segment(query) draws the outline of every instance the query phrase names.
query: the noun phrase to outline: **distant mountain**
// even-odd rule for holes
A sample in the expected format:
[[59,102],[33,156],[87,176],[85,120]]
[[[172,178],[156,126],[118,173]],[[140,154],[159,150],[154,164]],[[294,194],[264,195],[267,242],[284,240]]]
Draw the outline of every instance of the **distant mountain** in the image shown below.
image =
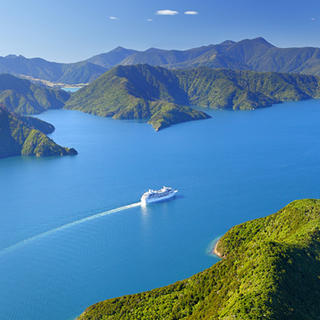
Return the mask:
[[217,245],[217,253],[224,258],[209,268],[189,278],[164,287],[141,293],[111,299],[100,302],[88,307],[78,319],[83,320],[136,320],[177,319],[192,320],[263,319],[267,320],[284,319],[319,319],[320,309],[320,200],[299,200],[293,202],[275,214],[238,225],[229,230],[219,241]]
[[0,73],[8,73],[16,75],[25,75],[54,82],[60,82],[69,84],[80,83],[86,83],[92,81],[106,71],[106,69],[98,65],[83,61],[84,62],[73,63],[69,64],[50,62],[40,58],[35,58],[29,59],[22,56],[11,55],[4,57],[0,57]]
[[237,70],[267,71],[289,73],[303,73],[307,74],[320,75],[320,49],[308,47],[302,48],[280,48],[276,47],[260,37],[255,39],[246,39],[238,42],[230,41],[225,41],[221,44],[205,46],[186,50],[164,50],[153,48],[143,51],[136,51],[129,55],[129,50],[121,48],[123,50],[127,50],[127,56],[120,62],[120,55],[118,60],[114,60],[114,64],[110,63],[104,67],[109,68],[118,64],[124,65],[145,64],[170,68],[192,68],[201,66],[205,66],[213,68],[223,68]]
[[94,80],[106,71],[106,68],[101,67],[101,66],[83,61],[84,62],[80,62],[69,64],[60,64],[61,70],[60,74],[59,74],[58,78],[51,79],[52,82],[60,82],[68,84],[88,83]]
[[247,39],[237,42],[228,40],[219,44],[211,45],[185,50],[165,50],[153,48],[144,51],[140,51],[119,47],[109,52],[100,54],[80,62],[67,64],[51,62],[38,58],[28,59],[22,56],[11,55],[4,57],[0,57],[0,73],[9,73],[17,75],[24,75],[53,82],[59,82],[68,84],[85,83],[91,82],[97,78],[106,71],[118,65],[125,65],[146,64],[174,69],[183,69],[204,66],[212,68],[220,68],[236,70],[248,70],[268,72],[297,73],[320,75],[320,49],[311,47],[293,48],[279,48],[261,38]]
[[133,66],[119,66],[107,72],[88,86],[81,89],[73,95],[66,104],[65,108],[78,110],[106,117],[112,117],[116,119],[145,119],[157,130],[179,122],[207,118],[208,116],[202,112],[186,107],[194,105],[211,108],[220,108],[234,110],[252,110],[257,108],[270,106],[285,101],[294,101],[320,97],[319,78],[314,76],[291,74],[269,73],[259,73],[251,71],[237,71],[222,69],[212,69],[203,67],[187,70],[170,70],[160,67],[155,67],[147,65],[137,65]]
[[90,62],[90,63],[98,65],[107,69],[110,69],[119,64],[125,59],[130,56],[136,54],[134,53],[138,53],[138,51],[129,49],[127,49],[120,47],[118,47],[114,49],[107,53],[100,54],[86,60],[86,62]]
[[9,110],[21,114],[37,114],[49,109],[55,109],[62,108],[67,100],[69,99],[70,95],[69,93],[63,90],[55,89],[51,89],[41,85],[34,84],[27,80],[21,79],[9,74],[0,74],[0,104],[4,105]]
[[44,134],[44,132],[49,133],[55,130],[53,126],[45,122],[38,119],[19,116],[9,111],[4,107],[0,105],[0,158],[22,155],[29,156],[38,156],[36,157],[51,156],[76,155],[77,151],[74,149],[65,148],[58,145]]

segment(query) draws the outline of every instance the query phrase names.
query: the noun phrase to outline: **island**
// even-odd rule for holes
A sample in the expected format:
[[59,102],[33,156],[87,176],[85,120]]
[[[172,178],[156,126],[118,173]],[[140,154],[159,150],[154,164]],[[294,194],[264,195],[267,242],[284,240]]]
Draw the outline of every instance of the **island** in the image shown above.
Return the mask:
[[188,320],[209,319],[265,319],[269,320],[280,319],[318,319],[320,311],[320,200],[312,199],[294,201],[276,213],[266,217],[243,223],[232,228],[218,241],[216,248],[217,253],[223,258],[211,267],[185,280],[179,281],[171,285],[146,292],[105,300],[87,308],[78,320],[120,320],[184,319]]

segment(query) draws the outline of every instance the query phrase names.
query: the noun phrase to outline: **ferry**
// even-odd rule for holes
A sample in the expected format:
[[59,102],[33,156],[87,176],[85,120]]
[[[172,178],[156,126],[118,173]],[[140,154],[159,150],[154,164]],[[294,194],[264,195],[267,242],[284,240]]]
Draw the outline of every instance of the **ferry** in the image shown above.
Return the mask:
[[156,202],[167,200],[173,198],[178,191],[179,190],[174,190],[173,188],[164,186],[159,190],[152,190],[150,189],[142,195],[141,200],[141,204],[144,205]]

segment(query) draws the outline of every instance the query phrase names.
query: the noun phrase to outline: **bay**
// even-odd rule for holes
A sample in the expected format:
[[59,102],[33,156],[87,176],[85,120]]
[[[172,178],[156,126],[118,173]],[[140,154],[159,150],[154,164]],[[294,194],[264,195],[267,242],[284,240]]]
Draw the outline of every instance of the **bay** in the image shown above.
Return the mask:
[[[320,101],[314,100],[279,105],[253,112],[210,111],[212,119],[186,123],[174,126],[157,133],[146,123],[106,119],[74,111],[56,110],[43,113],[39,117],[55,125],[56,130],[51,136],[58,144],[76,148],[79,156],[43,158],[17,157],[0,160],[0,300],[1,318],[10,320],[73,319],[89,305],[104,299],[159,287],[187,277],[210,266],[219,260],[208,253],[212,240],[222,235],[233,225],[273,213],[292,200],[304,198],[319,198],[320,152],[319,144],[320,130]],[[180,190],[176,200],[156,204],[143,208],[136,206],[80,222],[87,217],[138,202],[143,192],[150,188],[159,188],[166,184]]]

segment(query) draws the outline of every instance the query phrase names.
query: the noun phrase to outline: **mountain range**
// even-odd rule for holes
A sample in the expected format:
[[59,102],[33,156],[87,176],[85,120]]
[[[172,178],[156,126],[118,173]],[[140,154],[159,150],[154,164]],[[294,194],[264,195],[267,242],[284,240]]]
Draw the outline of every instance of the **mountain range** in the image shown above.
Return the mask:
[[320,78],[310,75],[273,73],[267,72],[239,71],[224,69],[213,69],[206,67],[199,67],[194,69],[170,70],[165,68],[146,65],[134,65],[130,66],[117,66],[104,74],[92,83],[73,94],[66,104],[64,108],[82,111],[101,116],[117,119],[138,119],[147,120],[157,131],[176,123],[193,120],[204,119],[209,117],[205,112],[191,108],[195,105],[206,108],[216,108],[234,110],[251,110],[286,101],[295,101],[320,97]]
[[297,73],[320,75],[320,49],[313,47],[291,48],[278,48],[261,37],[253,39],[247,39],[237,42],[228,40],[221,43],[185,50],[165,50],[153,48],[144,51],[140,51],[119,47],[109,52],[97,55],[86,60],[75,63],[62,63],[50,62],[40,58],[29,59],[22,56],[11,55],[4,57],[0,57],[0,73],[9,73],[17,75],[24,75],[55,82],[60,82],[68,84],[87,83],[92,81],[108,70],[118,65],[125,65],[146,64],[174,69],[181,69],[205,66],[212,68],[223,68],[237,70],[248,70],[268,72]]
[[50,62],[40,58],[33,58],[29,59],[22,56],[9,55],[5,57],[0,57],[0,73],[9,73],[15,75],[21,75],[30,76],[34,78],[46,80],[53,82],[70,84],[77,83],[86,83],[91,81],[99,76],[106,71],[106,68],[99,66],[99,65],[84,61],[75,63],[62,63]]
[[192,106],[207,108],[234,110],[252,110],[287,101],[296,101],[320,97],[320,78],[312,75],[275,73],[271,72],[239,71],[227,69],[214,69],[206,67],[199,67],[191,69],[169,69],[141,64],[139,65],[117,66],[106,72],[96,80],[72,94],[63,90],[49,88],[9,74],[0,74],[0,103],[10,111],[20,115],[31,114],[38,114],[49,109],[59,109],[63,108],[81,111],[105,117],[112,117],[116,119],[132,119],[148,121],[157,131],[175,124],[188,121],[206,119],[211,117],[205,112]]
[[319,319],[320,309],[320,200],[309,200],[294,201],[276,213],[269,216],[244,223],[234,227],[225,234],[216,245],[216,251],[222,259],[211,267],[185,280],[179,281],[171,285],[145,292],[112,299],[97,303],[88,308],[78,319],[83,320],[140,320],[161,319],[176,320],[180,319],[193,320],[264,319],[268,320],[283,319]]

